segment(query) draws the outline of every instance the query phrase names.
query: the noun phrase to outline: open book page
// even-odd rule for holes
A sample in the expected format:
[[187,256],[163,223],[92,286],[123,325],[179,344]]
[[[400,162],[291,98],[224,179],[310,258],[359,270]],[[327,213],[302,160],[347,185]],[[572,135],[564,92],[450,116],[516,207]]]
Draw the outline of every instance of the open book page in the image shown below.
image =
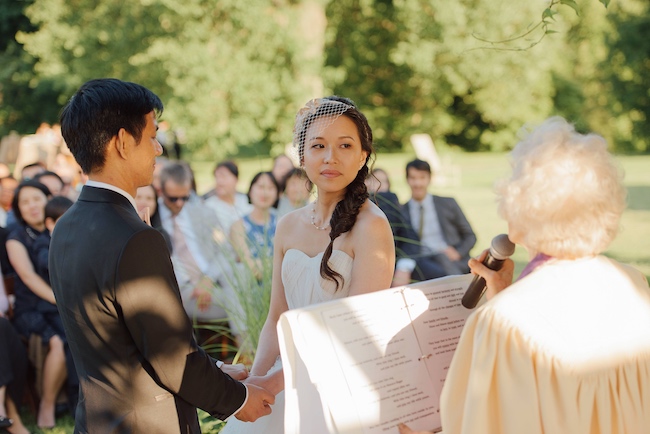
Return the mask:
[[[281,319],[279,329],[285,376],[287,400],[285,421],[318,420],[325,425],[321,430],[310,423],[310,432],[366,433],[371,434],[397,433],[396,424],[407,421],[413,429],[422,430],[440,427],[439,406],[440,383],[446,372],[447,360],[435,364],[429,356],[433,350],[430,345],[445,346],[454,333],[460,335],[460,328],[452,329],[454,325],[450,309],[437,309],[450,303],[456,288],[470,284],[471,276],[455,276],[428,282],[423,288],[404,287],[338,300],[285,313]],[[320,405],[312,405],[309,410],[300,403],[301,399],[312,395],[315,389],[320,397]],[[292,432],[299,432],[300,422],[290,422],[296,424]],[[314,415],[314,406],[320,413],[319,417]]]
[[[472,278],[471,274],[451,277],[423,282],[409,286],[410,290],[403,291],[408,306],[419,303],[422,293],[428,301],[428,308],[418,316],[412,318],[412,324],[419,342],[430,378],[433,383],[433,389],[438,411],[434,425],[423,428],[429,430],[440,430],[439,399],[445,379],[460,337],[461,332],[467,318],[473,311],[465,308],[461,305],[462,298]],[[408,424],[413,423],[409,418],[401,421]],[[415,295],[415,300],[410,299]]]

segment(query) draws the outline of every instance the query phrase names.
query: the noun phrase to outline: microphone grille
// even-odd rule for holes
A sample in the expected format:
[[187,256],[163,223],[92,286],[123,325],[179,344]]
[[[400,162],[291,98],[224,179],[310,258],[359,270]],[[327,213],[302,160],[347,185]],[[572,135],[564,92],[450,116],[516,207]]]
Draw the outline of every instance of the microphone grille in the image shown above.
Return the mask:
[[493,238],[491,245],[492,254],[495,258],[500,259],[504,259],[511,256],[515,250],[515,244],[511,242],[506,234],[501,234]]

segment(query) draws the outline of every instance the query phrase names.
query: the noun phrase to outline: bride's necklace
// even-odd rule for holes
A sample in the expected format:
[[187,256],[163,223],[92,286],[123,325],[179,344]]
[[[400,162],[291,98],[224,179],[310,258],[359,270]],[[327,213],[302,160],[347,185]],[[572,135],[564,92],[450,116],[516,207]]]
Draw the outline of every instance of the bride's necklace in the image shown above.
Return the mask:
[[327,225],[322,226],[318,226],[315,222],[315,215],[316,209],[315,211],[315,206],[312,207],[311,220],[311,224],[317,229],[322,231],[327,229],[330,227],[330,223],[325,224]]

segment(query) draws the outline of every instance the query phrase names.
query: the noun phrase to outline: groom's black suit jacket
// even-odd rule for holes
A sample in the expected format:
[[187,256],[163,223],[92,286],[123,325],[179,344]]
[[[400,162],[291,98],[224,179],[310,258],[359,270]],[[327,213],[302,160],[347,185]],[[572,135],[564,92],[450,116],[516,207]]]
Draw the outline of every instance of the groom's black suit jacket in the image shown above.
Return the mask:
[[50,251],[51,282],[79,376],[80,393],[76,416],[75,433],[200,433],[196,407],[202,408],[217,418],[223,419],[241,407],[246,396],[245,387],[222,372],[215,363],[194,341],[191,324],[184,310],[166,244],[161,233],[141,221],[130,202],[123,196],[110,190],[85,186],[77,202],[58,221],[53,233]]

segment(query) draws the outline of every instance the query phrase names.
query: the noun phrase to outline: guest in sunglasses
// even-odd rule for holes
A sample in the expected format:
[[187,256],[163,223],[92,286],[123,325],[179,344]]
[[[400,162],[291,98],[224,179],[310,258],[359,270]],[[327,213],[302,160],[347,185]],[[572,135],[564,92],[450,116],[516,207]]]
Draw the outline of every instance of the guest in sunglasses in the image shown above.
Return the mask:
[[172,261],[179,286],[184,307],[190,318],[194,320],[208,321],[228,318],[224,305],[228,299],[229,287],[227,278],[231,270],[230,261],[227,256],[228,252],[223,246],[228,244],[227,235],[217,223],[212,211],[203,204],[193,189],[193,172],[186,162],[170,162],[160,172],[161,194],[158,210],[163,228],[171,236],[172,248]]

